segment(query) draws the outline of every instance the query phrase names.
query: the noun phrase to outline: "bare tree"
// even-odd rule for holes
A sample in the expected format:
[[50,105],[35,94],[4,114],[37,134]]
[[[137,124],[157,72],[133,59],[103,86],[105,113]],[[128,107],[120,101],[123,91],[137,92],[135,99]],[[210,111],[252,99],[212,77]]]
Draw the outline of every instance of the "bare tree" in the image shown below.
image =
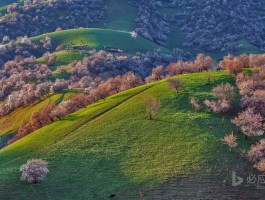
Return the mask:
[[178,93],[181,88],[183,87],[183,82],[178,78],[169,78],[168,81],[169,86],[173,89]]
[[146,110],[149,115],[149,120],[152,120],[153,118],[158,112],[161,106],[161,104],[159,100],[153,97],[149,97],[145,99],[146,105]]

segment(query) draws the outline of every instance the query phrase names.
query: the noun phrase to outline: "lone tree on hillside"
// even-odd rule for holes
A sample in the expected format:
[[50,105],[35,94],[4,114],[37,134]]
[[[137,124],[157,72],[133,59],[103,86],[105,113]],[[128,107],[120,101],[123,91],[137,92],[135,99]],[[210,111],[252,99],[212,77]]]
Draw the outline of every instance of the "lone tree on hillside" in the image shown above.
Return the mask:
[[22,173],[21,180],[26,181],[29,183],[37,184],[45,180],[47,174],[49,171],[47,167],[48,167],[48,163],[45,161],[41,159],[31,159],[33,160],[28,160],[27,163],[22,165],[20,169],[20,170]]
[[180,79],[176,78],[169,78],[168,81],[169,86],[173,89],[178,93],[181,88],[183,87],[183,83]]
[[158,112],[161,106],[161,104],[159,100],[153,97],[149,97],[145,99],[146,104],[147,108],[146,109],[149,116],[149,120],[152,120],[153,118]]

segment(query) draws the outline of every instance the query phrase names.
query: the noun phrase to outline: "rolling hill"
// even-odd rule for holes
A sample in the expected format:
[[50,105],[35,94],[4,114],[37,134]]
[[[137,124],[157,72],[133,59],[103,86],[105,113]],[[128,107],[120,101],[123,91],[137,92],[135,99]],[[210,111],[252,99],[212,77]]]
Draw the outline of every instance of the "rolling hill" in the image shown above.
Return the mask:
[[[258,191],[251,187],[232,187],[230,182],[232,170],[236,170],[246,174],[250,173],[251,167],[247,160],[240,159],[240,150],[248,148],[251,142],[238,135],[240,149],[231,151],[219,141],[223,136],[236,128],[230,122],[233,112],[223,115],[211,114],[203,111],[195,112],[188,103],[190,97],[196,97],[201,101],[205,98],[209,97],[212,87],[223,82],[235,83],[233,77],[220,70],[219,72],[210,72],[213,77],[212,85],[206,85],[208,73],[200,73],[183,75],[179,76],[185,84],[184,88],[178,93],[171,90],[165,80],[141,86],[115,95],[91,105],[39,130],[0,150],[0,196],[7,199],[107,199],[110,194],[116,194],[117,199],[139,199],[139,192],[144,192],[147,199],[260,199],[264,194],[263,190]],[[29,185],[20,181],[19,167],[28,159],[43,158],[49,162],[49,173],[45,182],[39,185]],[[161,101],[162,107],[154,120],[150,121],[145,111],[145,104],[143,99],[148,96],[154,96]],[[223,126],[219,121],[224,117]]]
[[[78,29],[68,30],[50,33],[31,38],[32,42],[38,43],[42,39],[48,36],[51,38],[54,50],[58,45],[63,45],[64,49],[60,51],[52,53],[57,56],[56,62],[50,67],[54,71],[59,66],[64,66],[76,60],[82,60],[84,56],[90,54],[90,50],[66,50],[67,46],[81,46],[86,45],[98,51],[103,50],[105,46],[114,47],[123,50],[125,54],[130,54],[132,55],[138,52],[143,53],[149,51],[153,51],[157,49],[161,49],[165,53],[171,53],[171,51],[165,48],[151,42],[138,35],[136,39],[131,37],[131,33],[123,31],[118,31],[106,29],[92,29],[89,28],[85,29]],[[37,58],[37,62],[43,63],[45,62],[44,57]]]
[[37,42],[41,39],[45,38],[47,36],[52,39],[52,45],[55,47],[59,45],[69,46],[72,45],[78,45],[76,46],[86,45],[97,50],[103,50],[105,46],[109,46],[119,48],[129,54],[133,54],[137,52],[142,52],[151,51],[160,48],[166,52],[170,52],[170,51],[155,44],[139,36],[135,39],[131,37],[131,33],[129,32],[113,30],[106,29],[90,28],[83,28],[79,29],[66,30],[57,32],[45,34],[35,37],[31,38],[32,42]]
[[[94,60],[71,67],[66,65],[76,60],[81,61],[85,55],[111,47],[119,49],[124,53],[110,52],[117,55],[119,62],[122,55],[133,55],[159,49],[164,53],[161,57],[155,52],[154,56],[166,67],[169,63],[179,59],[188,60],[200,53],[208,54],[218,61],[235,46],[237,50],[233,51],[234,55],[245,53],[260,53],[265,44],[261,41],[265,32],[260,24],[264,16],[261,0],[244,0],[235,7],[223,5],[227,3],[238,4],[234,1],[192,1],[190,6],[183,0],[179,0],[180,5],[168,0],[157,1],[131,0],[108,0],[100,2],[102,6],[97,5],[81,12],[83,4],[89,7],[86,0],[78,5],[72,0],[70,5],[63,2],[34,4],[28,7],[14,8],[13,13],[6,15],[8,5],[19,1],[15,0],[0,0],[0,17],[1,39],[6,39],[1,48],[0,68],[4,67],[3,83],[11,86],[9,91],[1,88],[2,95],[12,93],[14,84],[21,91],[19,85],[36,84],[61,78],[72,81],[68,88],[79,88],[74,90],[65,90],[42,98],[30,105],[22,107],[9,114],[0,118],[0,199],[59,199],[81,199],[98,200],[109,199],[111,194],[116,194],[115,199],[128,200],[138,199],[142,191],[146,196],[139,199],[176,199],[185,200],[198,199],[243,200],[264,200],[265,190],[257,190],[256,185],[233,187],[231,180],[232,172],[237,172],[239,176],[244,177],[258,173],[243,154],[259,137],[246,139],[230,121],[239,113],[240,97],[239,93],[232,111],[225,114],[212,114],[205,108],[196,112],[189,103],[190,97],[196,97],[203,106],[204,99],[211,98],[211,91],[217,84],[228,82],[235,86],[235,77],[221,70],[202,73],[185,74],[177,76],[184,82],[184,86],[178,94],[170,88],[166,79],[137,87],[108,97],[49,124],[7,146],[6,142],[15,134],[21,125],[25,124],[33,113],[37,112],[51,102],[58,104],[80,92],[79,84],[85,76],[83,89],[92,89],[94,77],[99,76],[104,80],[116,74],[122,74],[128,71],[143,72],[142,79],[149,75],[153,66],[160,66],[152,56],[144,56],[139,65],[138,59],[129,66],[128,61],[123,65],[107,65],[103,67]],[[29,184],[20,180],[21,173],[18,168],[27,161],[36,158],[41,158],[49,162],[49,172],[45,181],[40,184]],[[151,96],[160,100],[161,108],[153,120],[148,119],[145,100]],[[232,131],[236,134],[239,146],[231,150],[220,140]],[[56,61],[48,66],[37,64],[46,62],[44,56],[46,52],[57,56]],[[10,33],[11,40],[29,33],[31,42],[25,37],[14,45],[5,38]],[[144,38],[139,35],[135,38],[130,34],[146,22],[146,27],[142,26]],[[34,71],[38,66],[42,66],[45,70],[53,73],[41,78],[34,78],[41,77],[42,70]],[[50,36],[52,47],[45,47],[40,40]],[[83,47],[87,45],[87,49],[68,50],[71,46]],[[66,73],[57,69],[60,65],[66,67]],[[161,38],[148,35],[151,31],[155,36],[160,31]],[[64,24],[67,30],[51,32],[60,27],[64,29]],[[184,26],[179,20],[186,14]],[[175,52],[175,48],[183,48],[183,56],[180,50]],[[165,46],[158,45],[165,39]],[[215,8],[209,10],[208,3]],[[4,66],[4,62],[15,60]],[[207,51],[215,44],[213,51]],[[122,66],[114,73],[116,66]],[[249,24],[241,26],[241,21]],[[33,56],[29,63],[25,60]],[[61,50],[55,50],[60,44]],[[199,15],[191,16],[199,11]],[[229,14],[237,16],[229,18]],[[211,84],[207,83],[211,76]],[[69,79],[73,71],[74,76]],[[225,14],[222,9],[228,10]]]

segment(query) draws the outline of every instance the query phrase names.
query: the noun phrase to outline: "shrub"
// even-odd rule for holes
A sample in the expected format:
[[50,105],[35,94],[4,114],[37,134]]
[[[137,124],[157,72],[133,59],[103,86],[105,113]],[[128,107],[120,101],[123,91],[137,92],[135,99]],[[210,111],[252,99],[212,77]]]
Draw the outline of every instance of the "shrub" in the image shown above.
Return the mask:
[[261,172],[265,172],[265,159],[263,159],[256,164],[254,166],[257,170]]
[[224,84],[221,84],[212,89],[212,94],[215,98],[217,100],[210,100],[206,99],[204,102],[205,105],[210,108],[210,110],[214,112],[215,113],[220,113],[227,112],[231,109],[232,105],[232,103],[235,99],[235,87],[234,87],[228,83]]
[[223,113],[228,112],[231,108],[231,103],[229,101],[225,100],[212,101],[207,99],[204,102],[205,105],[209,108],[210,108],[211,111],[215,113]]
[[199,109],[200,111],[201,107],[198,101],[193,97],[190,99],[190,103],[194,109],[198,111]]
[[258,113],[259,114],[254,113],[254,111],[252,108],[248,108],[247,110],[242,112],[236,117],[232,120],[232,123],[239,127],[243,134],[244,134],[247,136],[259,136],[263,135],[264,131],[263,130],[263,126],[262,122],[263,120],[262,116]]
[[221,100],[234,101],[236,93],[235,95],[235,87],[228,83],[224,84],[223,83],[219,85],[212,89],[212,94],[216,99]]
[[22,165],[20,169],[20,170],[22,173],[21,180],[26,181],[29,183],[33,183],[34,184],[42,182],[46,177],[46,176],[49,171],[47,167],[48,167],[48,163],[45,161],[41,159],[31,159],[33,160],[28,160],[27,163]]
[[227,135],[225,135],[225,136],[222,140],[224,144],[227,144],[230,148],[234,148],[238,146],[238,143],[236,142],[237,138],[234,134],[233,131],[231,134]]

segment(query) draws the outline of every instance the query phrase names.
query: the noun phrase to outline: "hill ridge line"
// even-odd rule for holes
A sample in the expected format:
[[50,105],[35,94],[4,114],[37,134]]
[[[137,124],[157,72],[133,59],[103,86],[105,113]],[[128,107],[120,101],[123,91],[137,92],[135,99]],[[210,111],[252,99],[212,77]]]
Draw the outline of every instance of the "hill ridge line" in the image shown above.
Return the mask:
[[[103,31],[109,31],[123,33],[130,34],[131,32],[126,31],[122,30],[112,29],[96,28],[71,28],[73,29],[60,30],[62,31],[54,32],[56,31],[46,33],[31,37],[28,39],[33,39],[37,37],[46,36],[44,35],[58,34],[66,32],[77,31],[87,30],[92,31],[98,30]],[[144,37],[140,36],[138,36],[142,38]]]

